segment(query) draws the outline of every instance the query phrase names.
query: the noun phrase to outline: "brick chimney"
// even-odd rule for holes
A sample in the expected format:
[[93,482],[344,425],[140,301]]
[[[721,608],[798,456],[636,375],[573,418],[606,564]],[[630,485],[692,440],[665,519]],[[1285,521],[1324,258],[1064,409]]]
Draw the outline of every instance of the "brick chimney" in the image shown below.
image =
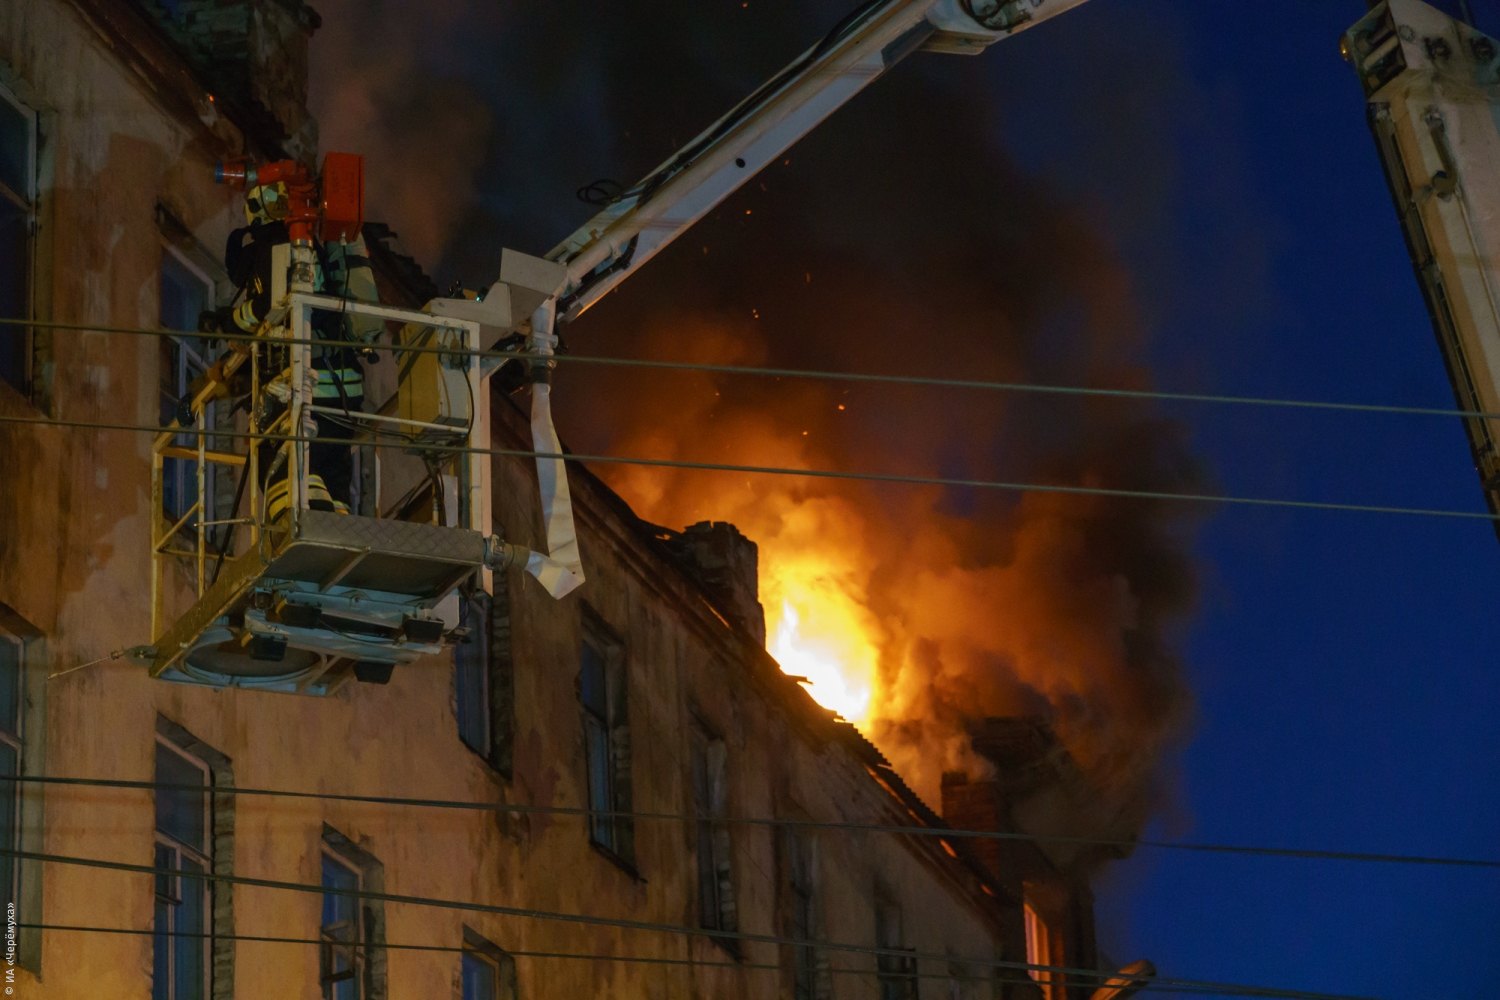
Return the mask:
[[748,631],[762,646],[766,638],[764,610],[758,599],[758,547],[729,522],[698,522],[679,532],[663,531],[663,540],[676,559],[708,592],[726,618]]
[[[983,779],[975,780],[962,771],[945,771],[941,779],[941,813],[948,824],[957,829],[976,831],[1008,831],[1010,827],[1008,812],[996,781]],[[965,842],[969,849],[991,874],[1003,884],[1014,881],[1014,866],[1006,856],[1008,843],[995,839],[976,839]]]
[[249,117],[266,132],[281,135],[280,144],[288,155],[310,162],[317,152],[317,124],[308,111],[308,40],[321,23],[320,15],[300,0],[143,0],[143,7],[227,110]]
[[[1020,829],[1015,812],[1016,806],[1057,781],[1066,773],[1068,759],[1046,720],[1039,717],[987,717],[972,731],[971,744],[976,753],[992,765],[988,774],[974,775],[959,771],[944,772],[941,783],[942,815],[954,828],[981,831],[1016,832]],[[1027,841],[977,839],[969,842],[970,849],[1000,882],[1018,892],[1026,874],[1037,866],[1036,847]]]

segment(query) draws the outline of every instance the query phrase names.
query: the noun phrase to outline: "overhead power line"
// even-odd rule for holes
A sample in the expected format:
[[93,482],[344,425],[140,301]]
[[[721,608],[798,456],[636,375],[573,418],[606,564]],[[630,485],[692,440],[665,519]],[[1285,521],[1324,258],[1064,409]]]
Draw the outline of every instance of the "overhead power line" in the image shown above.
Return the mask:
[[[946,840],[984,840],[1038,842],[1090,846],[1160,849],[1315,860],[1484,869],[1500,869],[1500,860],[1204,843],[1034,834],[1008,831],[984,831],[927,826],[750,817],[722,817],[713,822],[741,826],[937,837]],[[630,819],[640,821],[699,822],[701,817],[679,813],[594,810],[581,807],[527,805],[380,795],[304,791],[236,786],[211,786],[142,780],[41,775],[24,775],[0,779],[0,787],[11,782],[153,791],[164,790],[205,794],[296,799],[505,814]]]
[[[17,928],[66,933],[172,937],[199,940],[233,941],[237,943],[323,946],[328,943],[322,939],[274,935],[187,931],[31,922],[17,922]],[[591,952],[561,952],[500,948],[507,957],[546,960],[573,960],[698,968],[720,968],[751,971],[782,971],[779,964]],[[906,978],[1012,984],[1035,984],[1038,980],[1029,974],[1008,974],[1005,970],[995,969],[988,975],[977,976],[969,972],[924,973],[920,969]],[[460,945],[419,944],[387,941],[371,947],[386,950],[460,954],[473,949]],[[1140,989],[1175,994],[1220,997],[1247,996],[1243,992],[1156,986],[1148,979],[1142,979]],[[863,976],[886,975],[878,969],[828,965],[829,974]],[[1066,976],[1058,975],[1052,978],[1056,985],[1067,985]],[[814,945],[790,945],[786,947],[816,950]],[[1112,979],[1128,978],[1116,972],[1105,974]]]
[[[426,344],[392,344],[382,344],[378,349],[401,353],[431,353],[454,357],[476,356],[496,360],[545,360],[568,364],[694,372],[741,376],[890,385],[1079,397],[1110,398],[1370,414],[1456,418],[1500,419],[1500,412],[1395,404],[1347,402],[1293,398],[1027,382],[776,367],[583,355],[571,353],[541,355],[527,352],[448,348]],[[230,342],[363,348],[372,346],[363,341],[319,338],[269,338],[256,334],[192,331],[163,328],[113,326],[0,319],[0,324],[82,332],[212,340]]]
[[1236,506],[1380,514],[1494,522],[1500,518],[1498,513],[1395,505],[1253,497],[1227,494],[1213,494],[902,474],[629,457],[565,452],[539,452],[527,449],[481,448],[433,443],[396,442],[300,435],[255,434],[245,431],[210,428],[171,428],[127,423],[0,415],[0,423],[104,431],[255,439],[261,441],[413,449],[440,454],[475,454],[496,457],[559,459],[581,464],[613,464],[686,470],[882,483],[896,485],[929,486]]
[[[213,932],[194,932],[153,928],[133,928],[37,922],[17,922],[16,927],[27,929],[71,933],[89,933],[142,936],[164,936],[180,938],[275,944],[326,945],[323,939],[287,936]],[[507,956],[522,958],[608,961],[637,964],[677,965],[699,967],[716,967],[758,970],[777,970],[781,967],[775,964],[676,958],[663,956],[615,955],[600,953],[503,949]],[[398,951],[461,953],[470,949],[460,945],[421,944],[384,941],[376,948]]]
[[[202,873],[88,857],[0,848],[0,856],[44,863],[156,876],[168,875],[189,880],[320,895],[336,895],[364,901],[407,905],[665,934],[679,937],[809,948],[825,951],[941,962],[958,962],[973,966],[1049,974],[1062,978],[1100,983],[1119,976],[1116,972],[943,953],[923,952],[909,949],[817,940],[803,940],[752,932],[717,930],[618,917],[599,916],[359,889],[327,887],[316,884],[208,872]],[[1376,1000],[1372,998],[1343,994],[1317,993],[1212,981],[1154,977],[1147,987],[1291,1000]]]

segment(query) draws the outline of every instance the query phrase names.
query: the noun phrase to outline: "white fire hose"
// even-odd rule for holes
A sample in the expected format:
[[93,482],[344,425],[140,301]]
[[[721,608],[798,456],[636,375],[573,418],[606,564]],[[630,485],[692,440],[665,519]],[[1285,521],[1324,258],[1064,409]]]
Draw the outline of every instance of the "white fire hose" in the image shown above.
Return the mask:
[[[540,493],[547,552],[526,552],[526,568],[553,598],[561,598],[580,586],[585,579],[580,556],[569,487],[564,460],[560,457],[562,447],[553,422],[550,403],[550,384],[547,378],[552,362],[545,360],[533,360],[531,428]],[[557,339],[554,333],[555,299],[549,298],[533,312],[528,351],[545,359],[556,351]]]

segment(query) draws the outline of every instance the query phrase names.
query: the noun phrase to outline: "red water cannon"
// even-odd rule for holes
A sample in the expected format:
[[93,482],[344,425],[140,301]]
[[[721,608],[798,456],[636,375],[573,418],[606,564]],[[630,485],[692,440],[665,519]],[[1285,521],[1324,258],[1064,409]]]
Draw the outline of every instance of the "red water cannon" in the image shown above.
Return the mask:
[[215,165],[215,181],[239,191],[278,185],[277,193],[284,191],[285,204],[266,214],[285,222],[291,242],[311,242],[315,234],[322,241],[349,241],[360,235],[363,219],[363,157],[356,154],[329,152],[325,157],[319,173],[315,177],[299,160],[279,160],[253,166],[248,160],[221,161]]

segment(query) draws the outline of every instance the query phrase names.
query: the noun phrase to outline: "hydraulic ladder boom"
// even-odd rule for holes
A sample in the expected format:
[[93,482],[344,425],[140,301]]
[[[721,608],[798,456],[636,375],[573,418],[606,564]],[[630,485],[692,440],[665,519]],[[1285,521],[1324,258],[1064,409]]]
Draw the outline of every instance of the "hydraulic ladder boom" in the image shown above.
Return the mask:
[[557,314],[563,322],[575,318],[830,115],[910,53],[921,51],[976,55],[991,44],[1081,5],[1086,0],[875,0],[856,9],[821,40],[549,252],[546,258],[567,267]]

